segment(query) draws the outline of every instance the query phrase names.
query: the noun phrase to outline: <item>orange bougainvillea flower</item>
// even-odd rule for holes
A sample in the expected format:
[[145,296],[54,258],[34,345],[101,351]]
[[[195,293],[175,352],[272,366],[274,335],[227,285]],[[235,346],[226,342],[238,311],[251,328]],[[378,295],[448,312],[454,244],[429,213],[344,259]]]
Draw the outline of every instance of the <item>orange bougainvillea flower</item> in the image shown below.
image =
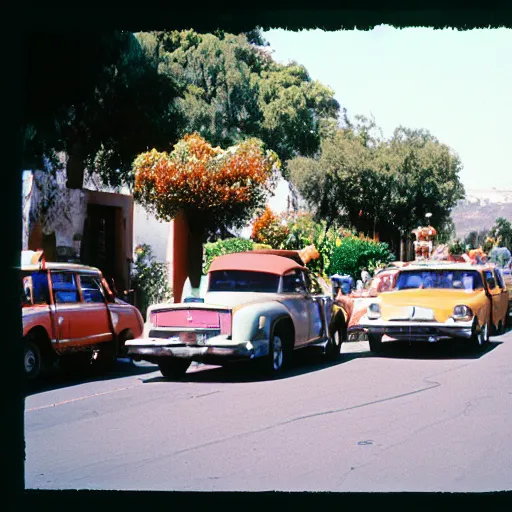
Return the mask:
[[134,197],[163,220],[172,220],[180,211],[195,212],[196,216],[206,215],[205,221],[214,221],[228,215],[243,217],[245,213],[263,204],[266,198],[275,188],[280,161],[273,151],[265,150],[261,141],[257,139],[249,139],[225,150],[218,147],[213,147],[199,135],[195,133],[187,135],[177,143],[171,153],[159,152],[154,149],[139,155],[134,161],[133,166],[135,177]]
[[273,213],[271,209],[267,205],[263,213],[254,221],[251,238],[255,243],[267,244],[276,249],[283,248],[281,247],[289,235],[289,231],[288,227],[282,224],[280,218]]

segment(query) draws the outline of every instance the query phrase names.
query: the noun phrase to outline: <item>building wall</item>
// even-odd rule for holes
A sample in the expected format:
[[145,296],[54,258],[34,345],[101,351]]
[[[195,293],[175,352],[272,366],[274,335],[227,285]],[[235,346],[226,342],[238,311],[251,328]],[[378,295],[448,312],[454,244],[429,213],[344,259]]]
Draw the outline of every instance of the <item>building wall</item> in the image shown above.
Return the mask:
[[168,264],[168,281],[172,289],[172,278],[173,246],[173,222],[161,222],[155,216],[148,212],[140,205],[135,202],[133,212],[133,243],[134,247],[140,244],[146,244],[150,246],[156,261]]

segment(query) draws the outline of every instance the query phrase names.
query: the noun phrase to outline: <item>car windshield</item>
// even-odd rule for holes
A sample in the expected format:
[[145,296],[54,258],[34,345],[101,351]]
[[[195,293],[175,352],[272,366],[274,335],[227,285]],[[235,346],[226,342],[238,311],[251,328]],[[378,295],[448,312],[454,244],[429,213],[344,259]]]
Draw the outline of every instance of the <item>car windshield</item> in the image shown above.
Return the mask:
[[250,292],[277,293],[279,282],[279,276],[274,274],[262,272],[233,270],[220,270],[210,272],[210,277],[208,291],[211,292],[228,291],[239,292]]
[[426,270],[404,271],[400,273],[397,279],[396,286],[397,290],[424,288],[455,289],[469,290],[470,291],[483,288],[482,280],[480,275],[477,271],[455,270],[446,269],[444,270]]

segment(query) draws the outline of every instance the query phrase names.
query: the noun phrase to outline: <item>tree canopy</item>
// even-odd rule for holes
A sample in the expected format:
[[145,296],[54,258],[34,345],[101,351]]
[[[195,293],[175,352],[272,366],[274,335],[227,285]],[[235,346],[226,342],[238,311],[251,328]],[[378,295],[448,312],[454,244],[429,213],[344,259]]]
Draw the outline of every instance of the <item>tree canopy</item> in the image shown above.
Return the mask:
[[190,228],[197,233],[204,234],[224,226],[243,227],[252,216],[255,210],[262,207],[275,186],[276,174],[281,162],[273,151],[265,149],[263,143],[257,139],[247,139],[224,150],[219,147],[214,147],[197,134],[191,134],[186,136],[175,145],[171,153],[154,150],[140,154],[134,161],[133,166],[135,177],[134,197],[150,211],[154,212],[159,219],[170,221],[181,212],[186,215]]
[[131,181],[131,164],[136,155],[149,147],[167,148],[169,144],[176,141],[181,116],[174,104],[177,90],[171,77],[158,73],[157,64],[143,50],[133,34],[119,31],[107,31],[96,34],[63,31],[50,33],[30,33],[24,44],[24,108],[23,129],[24,141],[23,152],[25,168],[44,168],[43,162],[46,158],[57,164],[56,153],[62,151],[68,154],[68,186],[72,188],[82,187],[84,169],[98,172],[105,183],[113,185]]
[[450,209],[464,196],[464,190],[458,176],[461,166],[459,158],[450,148],[436,140],[428,131],[398,128],[390,139],[386,140],[374,134],[376,126],[366,118],[360,118],[357,123],[344,126],[322,141],[319,155],[313,158],[297,157],[288,162],[292,181],[308,203],[318,219],[325,219],[328,223],[347,224],[359,231],[373,236],[376,232],[385,240],[404,235],[417,226],[426,223],[425,213],[430,213],[437,226],[449,226]]
[[175,101],[181,112],[186,113],[186,121],[182,128],[181,134],[196,132],[214,145],[229,146],[247,137],[258,137],[277,153],[283,162],[297,155],[313,155],[319,148],[321,134],[327,124],[335,122],[339,107],[331,89],[311,79],[305,68],[297,63],[281,64],[273,61],[265,42],[258,31],[247,34],[200,34],[190,30],[183,31],[140,33],[136,36],[147,53],[155,56],[159,62],[159,73],[173,77],[180,89],[180,98]]

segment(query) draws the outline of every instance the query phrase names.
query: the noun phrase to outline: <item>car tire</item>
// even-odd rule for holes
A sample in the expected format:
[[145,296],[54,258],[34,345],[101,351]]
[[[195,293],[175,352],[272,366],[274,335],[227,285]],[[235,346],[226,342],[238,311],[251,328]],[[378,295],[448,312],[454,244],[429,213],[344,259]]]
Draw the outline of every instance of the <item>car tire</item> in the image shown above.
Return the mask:
[[289,363],[290,351],[285,339],[280,334],[273,334],[269,344],[269,354],[263,357],[262,361],[261,361],[264,374],[272,377],[280,375]]
[[103,370],[111,369],[115,364],[117,359],[117,345],[115,341],[103,343],[100,349],[99,348],[98,360],[97,362],[99,367]]
[[374,334],[368,334],[368,339],[369,343],[370,351],[377,353],[381,352],[383,347],[382,340],[382,335]]
[[158,364],[160,371],[165,378],[172,379],[179,379],[183,377],[188,369],[191,363],[189,359],[173,358],[168,357],[159,361]]
[[34,380],[41,376],[43,367],[42,360],[41,352],[37,344],[33,343],[33,342],[26,339],[24,349],[24,373],[26,377],[30,380]]
[[482,349],[485,344],[489,341],[489,331],[488,324],[486,321],[481,328],[479,333],[476,328],[476,323],[470,340],[471,342],[471,347],[476,350]]
[[126,341],[134,339],[133,334],[129,331],[124,331],[119,334],[117,342],[117,357],[122,358],[130,357],[128,355],[128,350],[125,345]]
[[326,357],[328,361],[334,361],[338,360],[339,356],[340,356],[341,346],[343,342],[343,338],[342,329],[337,328],[329,337],[326,353]]

